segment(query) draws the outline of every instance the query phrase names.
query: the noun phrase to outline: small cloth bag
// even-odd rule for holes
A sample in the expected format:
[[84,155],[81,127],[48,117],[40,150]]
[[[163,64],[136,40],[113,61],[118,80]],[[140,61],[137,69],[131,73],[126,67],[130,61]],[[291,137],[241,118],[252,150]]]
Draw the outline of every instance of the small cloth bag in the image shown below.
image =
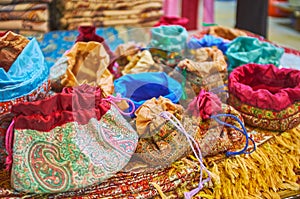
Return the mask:
[[44,61],[44,57],[36,39],[29,40],[22,36],[8,31],[0,40],[0,63],[0,169],[4,166],[5,157],[7,156],[5,149],[5,137],[6,131],[13,117],[11,110],[13,105],[26,101],[33,101],[47,97],[50,89],[50,83],[48,82],[49,70]]
[[101,89],[85,85],[77,87],[64,89],[63,92],[44,100],[30,103],[23,103],[15,106],[12,111],[16,116],[8,130],[6,141],[7,141],[7,149],[10,155],[7,161],[8,166],[12,159],[11,180],[12,187],[18,191],[34,193],[49,193],[71,191],[102,182],[112,176],[123,168],[127,164],[136,148],[138,137],[136,132],[122,116],[118,110],[113,105],[112,107],[109,98],[103,98]]
[[[137,148],[135,154],[145,162],[151,166],[170,166],[174,162],[179,159],[183,157],[188,153],[189,149],[189,145],[185,135],[175,128],[173,124],[164,120],[160,115],[162,112],[166,111],[181,121],[183,116],[184,109],[181,105],[172,103],[172,101],[168,99],[163,97],[159,97],[158,99],[154,98],[148,100],[141,106],[137,109],[135,113],[136,117],[136,128],[138,133],[140,137]],[[188,133],[192,134],[197,131],[197,124],[192,125],[192,121],[188,118],[184,118],[186,122],[184,126]]]
[[[163,72],[150,72],[148,73],[142,73],[125,75],[114,81],[115,93],[119,93],[122,97],[129,98],[134,103],[136,110],[146,101],[153,98],[153,97],[157,98],[161,96],[170,99],[174,103],[178,103],[182,95],[182,88],[179,82],[169,76]],[[129,110],[130,112],[134,111],[132,105],[130,105]],[[134,115],[131,116],[134,117]]]
[[177,52],[183,52],[186,47],[186,43],[188,36],[188,34],[185,28],[181,26],[177,25],[172,25],[166,26],[162,25],[164,26],[159,26],[151,29],[151,40],[149,44],[149,47],[157,48],[168,51]]
[[104,93],[108,95],[113,94],[113,76],[109,70],[107,69],[109,65],[110,59],[108,54],[104,47],[101,43],[93,41],[88,42],[78,42],[67,52],[59,59],[55,65],[51,67],[50,73],[50,77],[53,90],[60,93],[63,87],[68,87],[77,86],[83,84],[89,84],[95,86],[100,86]]
[[278,67],[280,63],[280,59],[284,52],[284,49],[275,46],[267,42],[261,41],[259,39],[251,37],[238,37],[231,42],[226,53],[229,63],[228,70],[230,74],[235,68],[236,68],[242,65],[250,63],[265,64],[273,64]]
[[183,81],[185,81],[191,85],[195,94],[198,95],[201,89],[205,89],[213,92],[218,93],[219,97],[224,101],[227,99],[227,95],[224,91],[226,90],[227,80],[228,75],[227,74],[227,64],[224,56],[221,50],[220,50],[215,47],[212,48],[206,47],[202,48],[199,48],[192,51],[194,55],[194,61],[189,59],[184,59],[178,63],[178,68],[184,77]]

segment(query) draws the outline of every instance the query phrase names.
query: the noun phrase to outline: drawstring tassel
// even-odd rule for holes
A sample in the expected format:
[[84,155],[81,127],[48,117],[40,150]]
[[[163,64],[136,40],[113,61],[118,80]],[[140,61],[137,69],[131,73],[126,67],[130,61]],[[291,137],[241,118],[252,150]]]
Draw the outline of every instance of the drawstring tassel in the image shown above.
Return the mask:
[[[205,183],[209,182],[211,179],[211,175],[210,173],[203,163],[201,151],[198,144],[191,135],[188,134],[180,122],[175,116],[170,113],[166,111],[165,111],[161,113],[160,116],[172,123],[177,129],[185,135],[196,158],[200,164],[200,174],[199,183],[198,187],[189,192],[184,193],[184,195],[186,199],[190,199],[195,195],[203,188]],[[208,177],[204,180],[202,182],[203,174],[203,169],[208,175]]]

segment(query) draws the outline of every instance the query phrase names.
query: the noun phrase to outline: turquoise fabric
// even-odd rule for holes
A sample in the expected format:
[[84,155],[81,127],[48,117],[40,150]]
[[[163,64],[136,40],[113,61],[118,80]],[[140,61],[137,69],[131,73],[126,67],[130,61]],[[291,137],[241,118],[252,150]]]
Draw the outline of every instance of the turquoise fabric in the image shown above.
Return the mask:
[[40,48],[38,43],[34,37],[26,46],[14,62],[10,68],[8,72],[0,68],[0,102],[9,101],[29,94],[35,90],[44,83],[48,79],[49,73],[49,69],[45,63],[43,54]]
[[256,38],[250,37],[239,37],[235,39],[230,43],[226,53],[229,63],[228,71],[230,72],[235,68],[242,65],[250,63],[265,64],[272,64],[278,67],[280,63],[280,59],[284,52],[284,49],[282,48],[277,47],[269,43],[261,41]]
[[187,31],[184,27],[177,25],[172,25],[168,26],[161,26],[155,27],[151,29],[151,38],[150,42],[148,46],[157,48],[168,51],[177,52],[184,50],[186,48],[186,44],[188,36],[188,32]]

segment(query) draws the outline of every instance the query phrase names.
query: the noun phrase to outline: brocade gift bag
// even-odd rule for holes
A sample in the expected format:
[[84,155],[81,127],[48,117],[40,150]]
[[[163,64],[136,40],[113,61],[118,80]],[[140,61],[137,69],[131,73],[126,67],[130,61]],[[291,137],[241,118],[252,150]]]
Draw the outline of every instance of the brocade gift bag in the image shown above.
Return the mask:
[[201,89],[208,90],[215,93],[218,93],[219,97],[225,102],[227,98],[227,94],[224,92],[226,90],[227,78],[228,77],[227,72],[227,64],[224,56],[221,50],[220,50],[215,47],[212,48],[207,47],[201,48],[193,50],[192,49],[193,57],[195,61],[187,59],[182,60],[178,64],[178,68],[187,82],[191,84],[192,87],[195,94],[198,95]]
[[197,124],[193,124],[192,120],[189,118],[183,118],[183,114],[184,110],[181,105],[172,103],[172,101],[168,99],[163,97],[159,97],[158,99],[154,98],[148,100],[136,110],[135,114],[136,116],[136,128],[138,133],[140,137],[136,151],[136,155],[143,160],[143,161],[151,166],[168,166],[177,160],[183,157],[188,153],[189,149],[189,145],[185,135],[178,130],[173,124],[164,120],[160,115],[162,112],[166,111],[171,114],[175,117],[180,121],[184,121],[183,125],[187,132],[192,135],[196,133],[198,128]]
[[273,131],[278,131],[283,132],[289,129],[292,129],[300,124],[300,71],[298,70],[285,68],[279,69],[271,64],[266,65],[256,64],[246,64],[237,68],[230,74],[229,81],[229,96],[228,103],[239,111],[243,117],[247,125]]
[[[226,104],[223,104],[218,97],[218,96],[213,93],[201,90],[198,96],[193,99],[188,106],[187,113],[192,115],[193,118],[198,121],[198,123],[200,130],[194,136],[194,138],[199,145],[201,149],[203,156],[207,156],[216,155],[222,153],[226,151],[226,155],[238,155],[244,153],[249,153],[247,150],[251,147],[255,149],[255,144],[253,139],[249,136],[244,124],[241,114],[232,107]],[[249,140],[253,145],[249,146]],[[239,150],[241,151],[233,152],[235,150]]]
[[118,110],[112,104],[111,98],[103,98],[101,89],[86,85],[82,85],[78,87],[64,89],[62,93],[57,94],[47,99],[35,102],[18,104],[12,110],[16,115],[8,130],[6,141],[7,141],[7,150],[10,155],[6,162],[9,167],[12,160],[11,176],[11,186],[18,191],[33,193],[49,193],[71,191],[91,185],[100,183],[112,176],[119,171],[127,164],[135,150],[138,139],[137,133],[122,116]]
[[7,156],[5,149],[5,137],[6,131],[13,117],[11,110],[13,105],[26,101],[33,101],[47,97],[50,89],[50,83],[48,82],[49,70],[44,61],[44,57],[36,39],[29,40],[22,36],[8,31],[4,36],[0,38],[0,115],[0,169],[4,166],[5,157]]

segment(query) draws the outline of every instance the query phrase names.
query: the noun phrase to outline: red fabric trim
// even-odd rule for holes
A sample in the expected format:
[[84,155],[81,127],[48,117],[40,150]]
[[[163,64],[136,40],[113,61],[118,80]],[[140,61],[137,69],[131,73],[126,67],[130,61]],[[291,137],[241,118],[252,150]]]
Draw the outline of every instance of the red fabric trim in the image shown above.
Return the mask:
[[286,108],[295,102],[300,100],[300,71],[293,69],[285,69],[287,68],[279,69],[273,65],[247,64],[241,66],[237,68],[230,74],[228,83],[229,93],[233,95],[239,99],[239,100],[252,106],[264,109],[268,109],[278,111],[282,110]]
[[110,109],[110,105],[107,101],[103,101],[102,92],[100,88],[94,87],[87,85],[82,85],[77,87],[71,88],[65,88],[62,93],[59,93],[49,98],[43,100],[32,102],[26,102],[15,105],[12,109],[12,113],[16,114],[15,121],[15,128],[20,129],[30,129],[42,131],[49,131],[57,126],[60,126],[66,123],[75,121],[81,124],[87,124],[91,118],[97,118],[98,120]]

